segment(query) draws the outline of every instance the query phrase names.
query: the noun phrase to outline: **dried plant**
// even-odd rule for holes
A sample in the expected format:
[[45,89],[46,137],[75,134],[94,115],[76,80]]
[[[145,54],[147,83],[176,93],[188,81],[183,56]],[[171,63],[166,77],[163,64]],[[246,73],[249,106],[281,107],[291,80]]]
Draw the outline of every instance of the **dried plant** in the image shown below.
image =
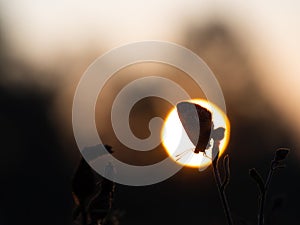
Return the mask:
[[[118,214],[111,211],[112,207],[113,197],[115,189],[115,183],[101,176],[92,169],[85,160],[86,159],[82,158],[73,179],[72,185],[74,202],[77,204],[73,212],[73,219],[76,224],[81,217],[81,222],[78,224],[85,225],[118,225]],[[105,147],[109,153],[112,153],[110,145]],[[109,163],[107,167],[113,166]]]
[[212,164],[214,175],[216,182],[223,206],[226,218],[228,225],[233,225],[233,222],[230,209],[225,191],[226,188],[229,183],[230,179],[230,172],[229,157],[227,154],[223,159],[223,161],[224,177],[222,181],[219,170],[219,146],[220,140],[222,140],[224,136],[224,132],[223,130],[223,135],[215,135],[213,134],[214,143],[213,147],[212,152],[216,157],[212,160]]
[[258,225],[264,225],[265,220],[264,217],[264,213],[265,203],[267,196],[268,191],[270,186],[271,180],[273,176],[275,171],[279,169],[285,168],[284,160],[285,160],[290,150],[285,148],[281,148],[276,151],[274,158],[271,162],[269,172],[266,181],[264,181],[264,180],[258,171],[254,168],[250,169],[249,173],[251,177],[256,183],[258,187],[259,191],[259,204],[258,221]]

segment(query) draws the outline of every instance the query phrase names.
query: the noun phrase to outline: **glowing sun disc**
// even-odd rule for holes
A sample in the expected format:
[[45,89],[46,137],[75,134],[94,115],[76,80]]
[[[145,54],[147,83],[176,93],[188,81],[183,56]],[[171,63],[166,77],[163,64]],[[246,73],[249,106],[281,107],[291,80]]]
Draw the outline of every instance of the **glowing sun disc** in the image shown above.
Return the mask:
[[[211,153],[213,140],[211,140],[211,147],[206,150],[206,156],[201,152],[197,154],[193,152],[195,147],[189,138],[181,123],[175,106],[170,112],[165,120],[161,133],[162,144],[170,157],[176,162],[182,165],[191,167],[195,167],[200,168],[208,166],[211,162]],[[220,156],[224,152],[228,144],[230,135],[230,123],[225,113],[214,104],[203,99],[193,99],[188,102],[191,102],[197,104],[209,110],[212,114],[212,121],[214,125],[214,129],[221,127],[225,128],[225,135],[220,144]],[[178,154],[182,154],[181,158],[176,157]]]

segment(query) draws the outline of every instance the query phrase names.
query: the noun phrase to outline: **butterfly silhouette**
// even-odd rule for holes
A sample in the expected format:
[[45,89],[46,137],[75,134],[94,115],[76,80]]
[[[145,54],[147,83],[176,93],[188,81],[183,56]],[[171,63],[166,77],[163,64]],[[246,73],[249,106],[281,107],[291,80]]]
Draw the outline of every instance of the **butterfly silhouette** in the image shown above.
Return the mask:
[[196,154],[202,152],[206,156],[205,150],[210,148],[210,140],[219,141],[223,139],[225,130],[222,126],[214,130],[214,125],[212,119],[212,113],[207,109],[197,104],[189,102],[181,102],[176,105],[178,115],[183,127],[192,143],[195,145],[195,149],[189,149],[177,155],[176,154],[177,161],[186,153],[192,150]]

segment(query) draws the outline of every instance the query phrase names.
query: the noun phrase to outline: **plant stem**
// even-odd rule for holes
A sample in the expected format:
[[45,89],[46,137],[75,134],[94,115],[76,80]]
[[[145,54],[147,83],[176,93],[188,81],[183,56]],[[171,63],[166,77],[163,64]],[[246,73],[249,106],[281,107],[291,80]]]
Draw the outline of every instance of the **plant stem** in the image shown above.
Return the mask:
[[274,162],[272,162],[271,165],[268,175],[265,185],[264,189],[261,194],[260,199],[258,219],[258,225],[263,225],[264,223],[264,213],[265,203],[267,195],[267,191],[268,191],[271,180],[274,172],[273,165]]
[[224,210],[228,225],[233,225],[233,221],[231,216],[231,212],[229,206],[227,198],[225,191],[225,187],[222,183],[218,167],[218,163],[219,147],[219,143],[214,141],[214,144],[212,152],[217,154],[215,158],[213,159],[212,163],[213,167],[213,171],[214,175],[217,185],[218,189],[222,202]]
[[260,197],[259,200],[259,208],[258,221],[258,225],[263,225],[264,223],[264,208],[265,204],[266,196],[265,192],[263,192]]

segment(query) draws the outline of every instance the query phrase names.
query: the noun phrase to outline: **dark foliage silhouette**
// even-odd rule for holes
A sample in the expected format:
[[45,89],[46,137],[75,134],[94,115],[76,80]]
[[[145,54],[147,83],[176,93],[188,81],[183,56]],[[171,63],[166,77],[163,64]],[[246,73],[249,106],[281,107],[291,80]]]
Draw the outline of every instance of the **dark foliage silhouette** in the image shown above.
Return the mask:
[[[264,181],[264,180],[258,171],[254,168],[250,169],[249,173],[251,177],[256,183],[258,187],[259,191],[259,195],[258,200],[259,204],[258,221],[258,225],[262,225],[265,224],[264,214],[265,204],[272,177],[273,177],[274,173],[277,169],[280,169],[285,168],[286,165],[283,162],[287,156],[290,150],[285,148],[281,148],[276,151],[274,159],[271,162],[269,172],[266,181]],[[276,205],[272,206],[276,208]]]
[[[82,158],[75,174],[73,178],[72,184],[73,192],[73,196],[76,206],[73,212],[73,220],[77,221],[80,216],[81,218],[81,224],[84,225],[111,224],[115,224],[117,220],[110,211],[112,207],[113,195],[115,188],[115,183],[101,176],[92,169],[89,165],[84,158]],[[105,145],[106,150],[110,153],[112,153],[112,149],[109,145]],[[112,166],[110,163],[107,166],[108,171],[112,169]],[[115,223],[111,223],[111,218],[114,218]]]

